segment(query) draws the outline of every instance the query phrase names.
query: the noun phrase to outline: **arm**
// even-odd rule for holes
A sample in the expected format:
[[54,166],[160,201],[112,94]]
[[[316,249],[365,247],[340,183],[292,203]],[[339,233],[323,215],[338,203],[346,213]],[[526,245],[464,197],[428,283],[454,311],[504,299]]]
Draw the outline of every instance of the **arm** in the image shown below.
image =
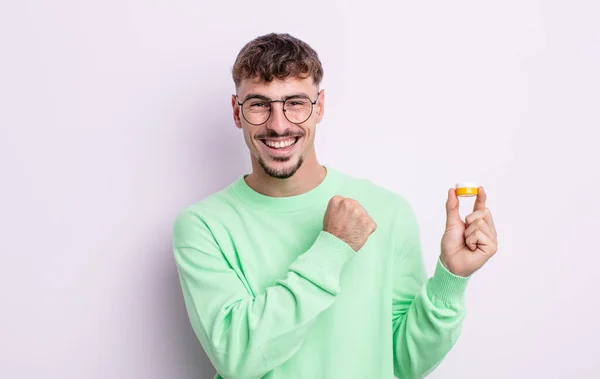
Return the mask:
[[339,291],[339,276],[344,265],[355,255],[355,251],[345,243],[327,232],[321,232],[310,249],[303,254],[290,266],[286,276],[260,294],[253,295],[245,283],[243,277],[225,258],[209,228],[199,215],[187,211],[181,214],[175,223],[173,240],[175,257],[187,309],[192,327],[217,371],[226,378],[259,378],[292,357],[300,347],[307,332],[317,316],[331,305]]
[[394,359],[394,374],[400,378],[422,378],[435,369],[457,341],[465,314],[464,293],[468,278],[456,276],[445,269],[439,260],[432,278],[427,278],[422,258],[417,221],[407,203],[402,202],[398,211],[394,232],[402,236],[397,249],[393,268],[394,276],[393,303]]

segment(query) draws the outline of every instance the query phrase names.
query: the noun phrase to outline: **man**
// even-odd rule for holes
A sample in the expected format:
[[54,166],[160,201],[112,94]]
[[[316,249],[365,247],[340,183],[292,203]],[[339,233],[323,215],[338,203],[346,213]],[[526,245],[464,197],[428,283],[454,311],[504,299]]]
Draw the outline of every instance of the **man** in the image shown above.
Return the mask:
[[218,373],[216,378],[238,379],[247,378],[348,379],[357,378],[422,378],[437,366],[457,341],[464,316],[464,292],[469,276],[482,266],[497,250],[497,238],[491,214],[485,206],[486,194],[481,186],[473,211],[463,223],[458,212],[458,201],[454,188],[448,191],[446,229],[441,241],[441,253],[434,275],[428,280],[422,259],[417,222],[409,204],[400,196],[364,180],[359,180],[318,162],[314,147],[316,125],[324,116],[325,93],[319,87],[323,72],[317,53],[305,43],[287,34],[269,34],[249,42],[240,52],[233,68],[236,93],[231,99],[235,124],[242,131],[251,155],[252,171],[222,190],[183,210],[174,224],[173,246],[188,314],[194,330]]

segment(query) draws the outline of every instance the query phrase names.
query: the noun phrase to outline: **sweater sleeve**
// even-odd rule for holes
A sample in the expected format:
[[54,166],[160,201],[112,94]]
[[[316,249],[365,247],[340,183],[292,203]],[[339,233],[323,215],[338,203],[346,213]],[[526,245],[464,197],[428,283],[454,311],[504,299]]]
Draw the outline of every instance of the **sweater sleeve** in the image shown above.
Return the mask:
[[401,235],[393,266],[394,277],[393,300],[394,373],[399,378],[422,378],[432,372],[441,362],[457,341],[465,314],[464,294],[468,279],[454,275],[444,268],[439,258],[432,278],[427,278],[422,256],[418,225],[415,217],[409,206],[405,202],[399,211],[394,230],[395,235]]
[[259,378],[292,357],[301,346],[307,332],[318,315],[331,306],[340,289],[339,278],[343,267],[357,253],[345,243],[329,233],[321,232],[311,247],[291,264],[286,276],[259,294],[253,295],[245,285],[241,275],[225,258],[208,225],[196,214],[185,212],[180,215],[175,223],[173,238],[174,255],[189,318],[193,329],[212,363],[221,376],[230,379]]

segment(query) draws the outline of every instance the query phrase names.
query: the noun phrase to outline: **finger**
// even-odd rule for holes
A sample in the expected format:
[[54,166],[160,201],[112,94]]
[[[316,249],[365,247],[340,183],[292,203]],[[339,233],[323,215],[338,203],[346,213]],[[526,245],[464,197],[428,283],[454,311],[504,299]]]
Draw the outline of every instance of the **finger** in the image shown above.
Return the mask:
[[340,205],[340,204],[345,198],[339,195],[334,195],[330,200],[328,205],[334,207],[334,206],[336,207]]
[[468,226],[474,223],[476,220],[481,219],[485,220],[488,225],[493,232],[494,235],[496,235],[496,231],[493,219],[489,208],[484,208],[476,211],[466,216],[465,221]]
[[481,230],[477,229],[472,233],[465,239],[465,243],[471,251],[480,250],[487,254],[493,255],[496,250],[496,242],[489,236]]
[[483,218],[479,218],[469,225],[465,231],[464,235],[466,239],[472,234],[478,230],[480,230],[483,232],[495,242],[497,242],[497,238],[495,233],[488,224]]
[[486,207],[486,202],[487,196],[483,187],[480,186],[478,189],[478,194],[476,200],[474,204],[473,211],[478,211],[476,210],[482,209]]
[[460,218],[459,211],[459,202],[456,194],[455,189],[451,188],[448,191],[448,198],[446,204],[446,210],[447,214],[446,223],[446,227],[448,228],[461,223],[462,222]]
[[377,224],[372,220],[371,219],[370,226],[370,233],[374,233],[377,229]]

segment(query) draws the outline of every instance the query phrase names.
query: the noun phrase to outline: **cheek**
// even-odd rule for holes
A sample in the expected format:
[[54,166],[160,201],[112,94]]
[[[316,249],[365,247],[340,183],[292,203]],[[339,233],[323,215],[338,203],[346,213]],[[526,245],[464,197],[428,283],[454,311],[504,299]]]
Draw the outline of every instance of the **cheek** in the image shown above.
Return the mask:
[[247,146],[250,151],[255,155],[260,154],[260,149],[258,145],[261,142],[255,139],[254,136],[257,135],[257,130],[253,131],[247,130],[249,129],[244,128],[244,138]]
[[308,143],[312,144],[314,140],[315,136],[315,127],[313,126],[314,127],[310,127],[305,130],[305,136]]
[[243,131],[245,142],[246,140],[246,144],[251,147],[253,146],[253,134],[248,131],[245,129],[244,128],[244,133]]

